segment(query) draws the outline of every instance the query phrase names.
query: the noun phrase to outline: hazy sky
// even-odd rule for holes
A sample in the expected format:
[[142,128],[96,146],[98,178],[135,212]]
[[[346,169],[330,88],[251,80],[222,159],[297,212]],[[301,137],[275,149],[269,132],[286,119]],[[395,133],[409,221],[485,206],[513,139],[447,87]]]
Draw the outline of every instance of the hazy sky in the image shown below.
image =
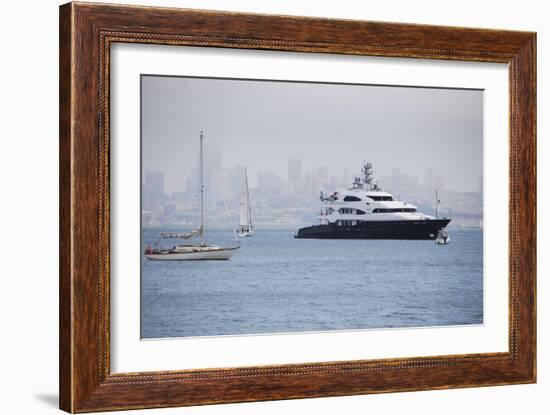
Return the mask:
[[352,173],[359,172],[363,160],[373,162],[375,178],[388,175],[395,166],[403,173],[423,180],[426,169],[433,168],[441,178],[447,190],[478,191],[483,161],[483,92],[478,90],[463,90],[399,87],[213,79],[173,77],[142,76],[142,152],[143,171],[165,171],[166,192],[182,191],[192,166],[197,164],[199,131],[204,129],[207,146],[221,149],[223,166],[229,168],[238,165],[248,166],[251,187],[255,185],[257,171],[272,171],[287,181],[289,158],[302,158],[304,172],[320,166],[328,166],[329,174],[341,177],[346,166]]

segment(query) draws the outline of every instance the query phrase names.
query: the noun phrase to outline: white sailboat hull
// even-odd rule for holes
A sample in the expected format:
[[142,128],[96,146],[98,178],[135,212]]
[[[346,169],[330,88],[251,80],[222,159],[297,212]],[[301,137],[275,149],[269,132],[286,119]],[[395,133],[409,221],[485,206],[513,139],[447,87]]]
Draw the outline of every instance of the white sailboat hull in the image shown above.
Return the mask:
[[188,249],[179,249],[175,251],[170,251],[150,253],[145,255],[148,260],[169,261],[213,260],[226,260],[230,259],[239,247],[224,248],[220,247],[185,247]]

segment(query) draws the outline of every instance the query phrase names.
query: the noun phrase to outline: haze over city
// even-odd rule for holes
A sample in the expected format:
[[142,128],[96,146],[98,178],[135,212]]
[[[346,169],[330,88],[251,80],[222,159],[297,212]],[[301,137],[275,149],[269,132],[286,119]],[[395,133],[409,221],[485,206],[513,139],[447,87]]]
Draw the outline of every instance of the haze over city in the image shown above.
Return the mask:
[[142,76],[142,171],[164,171],[166,178],[166,192],[185,191],[185,182],[197,160],[199,131],[204,129],[207,151],[220,152],[222,167],[229,169],[239,165],[248,167],[251,186],[256,186],[258,172],[271,171],[284,180],[288,179],[288,159],[301,159],[304,172],[326,165],[330,175],[342,175],[346,168],[351,172],[358,170],[362,161],[367,160],[373,163],[376,177],[388,176],[395,167],[409,175],[423,178],[427,169],[433,169],[451,191],[478,191],[483,159],[483,92],[478,90],[459,90],[401,87],[234,80],[198,78]]

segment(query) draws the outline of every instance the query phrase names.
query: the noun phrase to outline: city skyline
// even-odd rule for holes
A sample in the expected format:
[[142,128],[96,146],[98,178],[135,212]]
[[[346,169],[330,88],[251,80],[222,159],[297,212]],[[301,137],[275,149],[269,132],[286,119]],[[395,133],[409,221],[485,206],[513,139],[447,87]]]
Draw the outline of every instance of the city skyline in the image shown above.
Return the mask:
[[[326,166],[319,166],[309,171],[303,169],[301,159],[288,159],[288,171],[286,180],[269,171],[258,172],[257,185],[250,187],[253,215],[257,224],[264,227],[289,227],[313,223],[321,205],[319,198],[320,191],[327,193],[349,187],[353,177],[360,175],[357,168],[353,175],[349,170],[345,170],[342,175],[332,175]],[[453,226],[481,227],[483,218],[482,181],[480,177],[478,190],[473,192],[458,192],[446,189],[445,184],[433,169],[426,169],[423,179],[409,175],[395,167],[389,176],[375,177],[375,181],[385,190],[391,192],[398,200],[404,200],[417,206],[420,210],[429,214],[434,214],[435,204],[435,193],[437,189],[441,200],[439,207],[440,214],[454,217]],[[197,168],[192,168],[193,176],[187,178],[187,187],[184,191],[164,192],[164,172],[146,171],[142,185],[142,218],[145,226],[171,225],[192,226],[197,220],[198,209],[199,177]],[[211,175],[205,174],[206,200],[206,209],[210,223],[214,225],[226,225],[228,216],[235,218],[243,186],[244,174],[244,166],[237,166],[230,170],[219,166],[215,171],[215,181]]]
[[[242,172],[246,167],[249,177],[249,185],[254,188],[261,187],[259,178],[267,175],[275,175],[279,180],[287,182],[291,185],[294,181],[290,170],[295,169],[294,177],[299,177],[308,174],[317,174],[325,178],[326,182],[331,182],[327,179],[336,177],[342,179],[342,183],[351,184],[355,176],[360,176],[362,164],[370,161],[366,159],[358,159],[354,165],[333,168],[323,165],[312,166],[308,170],[300,158],[292,158],[287,160],[286,167],[282,167],[274,171],[266,169],[256,169],[240,164],[235,164],[230,167],[224,165],[222,152],[214,148],[213,154],[204,155],[205,165],[204,169],[205,181],[219,173],[226,174],[234,174],[236,170]],[[162,173],[165,178],[163,186],[166,187],[166,193],[172,193],[190,191],[192,186],[198,189],[198,182],[191,180],[198,177],[198,162],[191,162],[188,166],[190,171],[182,176],[178,175],[174,176],[171,170],[165,171],[160,169],[154,170],[148,170],[142,169],[142,185],[147,182],[146,177],[147,173]],[[404,169],[395,165],[385,169],[383,175],[377,174],[378,170],[373,162],[374,176],[375,180],[380,177],[389,177],[395,170],[421,181],[425,181],[427,175],[434,177],[448,190],[460,192],[479,192],[482,173],[474,178],[470,189],[458,189],[450,187],[442,176],[432,168],[425,168],[421,175],[408,174]],[[166,183],[173,183],[171,189]],[[295,162],[293,169],[290,165]],[[286,165],[283,161],[280,165]],[[210,147],[205,144],[205,148]]]
[[[205,182],[211,182],[216,175],[220,173],[229,175],[231,184],[223,192],[236,193],[242,189],[242,180],[245,168],[248,172],[250,188],[259,189],[273,190],[273,183],[276,181],[287,187],[286,191],[293,194],[306,177],[313,177],[322,185],[334,185],[342,187],[346,187],[352,183],[355,177],[361,176],[361,163],[357,169],[344,168],[341,175],[331,173],[327,166],[318,166],[309,171],[304,171],[300,159],[289,159],[288,164],[288,174],[286,178],[279,176],[276,172],[264,170],[253,173],[246,166],[238,165],[230,169],[220,166],[210,170],[205,168],[204,174]],[[191,174],[185,177],[183,187],[170,191],[165,191],[166,183],[166,171],[143,171],[142,185],[144,190],[151,186],[158,188],[158,192],[168,194],[199,191],[198,172],[198,166],[192,166]],[[393,176],[403,175],[419,183],[423,183],[436,189],[457,191],[453,189],[447,189],[444,180],[432,169],[426,169],[422,178],[408,174],[397,167],[393,167],[389,175],[381,177],[374,176],[375,183]],[[482,176],[478,176],[477,188],[462,193],[475,192],[482,192]],[[213,184],[212,189],[219,189],[219,185]],[[206,183],[206,188],[211,187]]]

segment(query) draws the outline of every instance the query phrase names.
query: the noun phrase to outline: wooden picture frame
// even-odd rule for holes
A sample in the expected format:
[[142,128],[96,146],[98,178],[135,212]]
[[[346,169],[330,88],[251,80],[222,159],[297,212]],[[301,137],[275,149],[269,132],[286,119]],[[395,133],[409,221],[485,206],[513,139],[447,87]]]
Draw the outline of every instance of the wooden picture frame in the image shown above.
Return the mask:
[[[536,34],[524,32],[235,13],[101,4],[70,3],[60,7],[60,392],[60,408],[69,412],[83,412],[329,396],[526,383],[536,381]],[[506,63],[509,67],[510,143],[509,336],[509,352],[375,360],[293,364],[274,366],[136,373],[110,373],[110,317],[109,124],[109,92],[110,46],[116,42],[267,50]]]

